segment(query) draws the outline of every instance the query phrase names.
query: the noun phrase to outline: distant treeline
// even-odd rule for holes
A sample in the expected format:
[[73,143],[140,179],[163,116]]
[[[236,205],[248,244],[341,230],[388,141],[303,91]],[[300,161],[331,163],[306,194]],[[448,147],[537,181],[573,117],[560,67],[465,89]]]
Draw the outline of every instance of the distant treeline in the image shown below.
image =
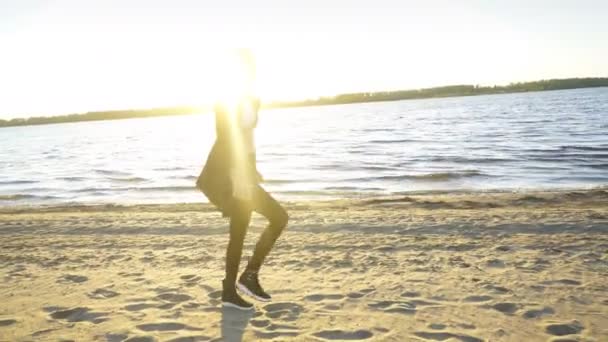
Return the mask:
[[192,114],[201,112],[201,108],[189,107],[171,107],[137,110],[119,110],[111,111],[89,112],[85,113],[46,117],[17,118],[10,120],[0,120],[0,127],[35,125],[89,121],[112,120],[136,118],[142,118],[162,116],[181,115]]
[[[353,93],[300,101],[282,102],[267,103],[264,108],[278,108],[308,106],[340,104],[417,99],[440,97],[463,96],[554,90],[583,88],[608,86],[608,78],[571,78],[569,79],[557,79],[518,83],[513,83],[503,86],[454,85],[414,90],[405,90],[374,92]],[[0,127],[35,125],[87,121],[110,120],[161,116],[195,114],[209,109],[189,107],[168,107],[143,110],[126,110],[95,112],[48,117],[33,117],[25,119],[0,120]]]
[[455,85],[413,90],[404,90],[377,92],[354,93],[337,95],[337,96],[293,102],[281,102],[269,104],[269,107],[289,107],[323,105],[355,103],[365,102],[386,101],[392,101],[412,99],[419,99],[441,97],[465,96],[511,93],[554,90],[600,87],[608,86],[608,78],[572,78],[570,79],[558,79],[519,83],[512,83],[506,86]]

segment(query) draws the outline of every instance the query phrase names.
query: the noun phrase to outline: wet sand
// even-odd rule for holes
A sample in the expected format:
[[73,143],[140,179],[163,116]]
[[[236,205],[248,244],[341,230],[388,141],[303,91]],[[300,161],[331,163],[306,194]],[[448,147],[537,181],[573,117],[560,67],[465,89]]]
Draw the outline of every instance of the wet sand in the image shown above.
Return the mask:
[[[416,195],[397,198],[288,203],[291,222],[263,269],[260,278],[274,298],[273,303],[256,303],[256,311],[250,314],[221,308],[219,300],[227,232],[226,221],[207,204],[124,206],[115,205],[32,208],[0,208],[0,341],[204,341],[223,340],[327,341],[334,340],[417,341],[608,341],[608,190],[584,190],[564,192],[513,194],[509,193]],[[244,258],[249,256],[265,221],[257,216],[246,239]]]

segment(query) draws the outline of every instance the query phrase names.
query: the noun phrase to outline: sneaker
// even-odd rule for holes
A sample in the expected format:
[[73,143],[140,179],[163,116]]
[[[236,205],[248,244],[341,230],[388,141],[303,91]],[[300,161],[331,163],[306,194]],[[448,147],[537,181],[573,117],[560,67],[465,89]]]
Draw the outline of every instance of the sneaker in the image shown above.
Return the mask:
[[255,299],[263,302],[267,302],[271,301],[271,296],[266,293],[263,289],[259,283],[258,276],[258,272],[249,271],[245,271],[239,279],[237,283],[237,287],[239,290]]
[[235,290],[230,292],[224,291],[222,294],[222,305],[225,307],[230,307],[242,310],[251,310],[254,308],[253,304],[248,302],[241,297]]

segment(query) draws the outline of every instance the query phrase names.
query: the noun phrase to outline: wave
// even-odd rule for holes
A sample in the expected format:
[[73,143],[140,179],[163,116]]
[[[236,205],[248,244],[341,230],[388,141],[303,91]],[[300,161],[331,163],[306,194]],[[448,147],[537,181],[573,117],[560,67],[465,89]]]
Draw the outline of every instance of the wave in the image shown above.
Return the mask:
[[98,169],[94,169],[93,172],[104,175],[117,176],[129,176],[130,174],[126,172],[115,170]]
[[516,160],[509,158],[497,158],[493,157],[483,158],[471,158],[456,156],[444,156],[446,157],[438,156],[440,157],[435,157],[427,159],[428,161],[435,162],[449,162],[463,164],[473,163],[477,164],[494,163],[501,163],[512,162]]
[[0,201],[14,201],[30,199],[47,200],[57,199],[57,197],[48,195],[42,196],[35,195],[29,194],[12,194],[8,195],[0,195]]
[[176,186],[156,187],[147,187],[131,188],[132,190],[141,191],[170,191],[168,192],[175,191],[191,191],[196,189],[197,188],[193,185],[191,186]]
[[146,178],[136,177],[128,177],[124,178],[118,177],[110,177],[107,179],[116,182],[128,182],[126,183],[135,182],[143,182],[148,180]]
[[189,175],[187,176],[179,176],[171,177],[175,179],[180,179],[190,181],[195,181],[199,178],[197,176]]
[[314,179],[306,179],[302,178],[304,179],[290,179],[292,180],[286,179],[265,179],[262,184],[270,184],[279,185],[284,184],[303,183],[307,183],[318,182],[322,180]]
[[324,190],[335,191],[383,191],[386,189],[375,187],[368,187],[348,186],[331,186],[329,187],[325,187]]
[[564,145],[566,146],[561,146],[560,149],[564,151],[572,150],[577,151],[593,151],[608,152],[608,147],[598,146],[586,146],[568,145]]
[[[288,190],[286,191],[277,191],[275,192],[283,194],[287,195],[302,196],[333,196],[337,195],[333,193],[328,191],[320,190]],[[348,194],[340,192],[340,195],[346,195]],[[353,192],[353,194],[357,194],[357,192]]]
[[468,171],[454,172],[446,172],[434,173],[415,175],[393,175],[389,176],[367,177],[359,178],[355,179],[351,179],[351,181],[361,181],[384,180],[392,181],[405,180],[430,181],[447,181],[457,179],[476,177],[489,177],[489,175],[480,172],[476,170],[466,170]]
[[581,175],[579,176],[569,176],[557,177],[553,178],[553,181],[556,182],[572,181],[581,182],[591,182],[595,183],[600,182],[604,182],[608,181],[608,176],[590,175]]
[[608,154],[598,153],[549,153],[542,155],[532,155],[528,156],[528,160],[533,161],[555,161],[568,162],[585,160],[594,159],[608,159]]
[[389,139],[385,140],[370,140],[368,141],[369,143],[386,144],[403,143],[414,142],[423,142],[422,140],[410,139]]
[[86,177],[72,176],[70,177],[63,177],[55,178],[59,180],[72,181],[83,181],[87,179]]
[[155,168],[152,170],[157,171],[180,171],[189,170],[190,168],[175,166],[177,167],[165,167]]
[[596,169],[608,169],[608,163],[604,163],[606,164],[595,164],[585,165],[585,166]]
[[139,192],[161,192],[184,191],[190,191],[196,189],[194,185],[191,186],[177,186],[143,187],[110,187],[112,188],[104,187],[91,187],[73,190],[74,192],[81,193],[92,193],[100,195],[104,192],[114,192],[112,193],[128,191]]
[[366,132],[390,132],[394,130],[391,128],[363,128],[365,129],[361,129],[361,131]]
[[386,166],[363,166],[358,168],[354,167],[352,168],[355,169],[360,169],[370,171],[388,171],[395,170],[395,168],[394,167]]
[[10,181],[0,181],[0,185],[17,185],[28,184],[32,184],[37,183],[37,181],[29,180],[12,180]]

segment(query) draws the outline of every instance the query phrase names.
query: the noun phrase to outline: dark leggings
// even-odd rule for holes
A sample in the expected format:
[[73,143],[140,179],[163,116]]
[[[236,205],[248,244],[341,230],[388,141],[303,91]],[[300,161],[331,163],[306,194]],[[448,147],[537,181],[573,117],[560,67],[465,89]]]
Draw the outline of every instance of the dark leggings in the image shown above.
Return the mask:
[[255,248],[253,255],[248,263],[247,270],[258,271],[278,238],[286,226],[288,221],[288,215],[284,208],[267,192],[261,186],[257,186],[254,191],[252,205],[247,205],[243,203],[237,203],[231,212],[230,219],[230,237],[227,249],[226,262],[226,273],[225,284],[231,286],[235,284],[240,262],[244,240],[250,222],[252,210],[268,218],[269,224],[262,234]]

